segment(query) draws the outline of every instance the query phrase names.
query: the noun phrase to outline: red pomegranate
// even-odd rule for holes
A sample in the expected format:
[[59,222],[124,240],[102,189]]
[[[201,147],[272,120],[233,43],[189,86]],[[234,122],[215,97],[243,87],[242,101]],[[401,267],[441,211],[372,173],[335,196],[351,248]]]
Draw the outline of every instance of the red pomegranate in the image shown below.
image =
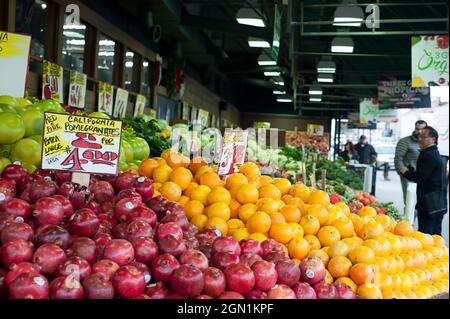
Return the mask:
[[176,202],[171,201],[167,201],[169,202],[166,202],[164,209],[166,211],[169,213],[184,213],[184,209],[182,205]]
[[91,189],[91,190],[94,195],[94,200],[99,203],[102,204],[102,203],[111,201],[114,197],[114,189],[112,185],[109,182],[105,181],[97,181]]
[[1,241],[2,243],[6,243],[7,241],[12,240],[21,239],[27,241],[31,241],[33,237],[34,233],[34,232],[31,226],[25,223],[13,222],[6,226],[3,230],[1,234]]
[[220,269],[213,267],[209,267],[203,270],[204,281],[203,293],[215,298],[219,297],[225,290],[226,286],[226,279],[224,273]]
[[95,274],[102,275],[106,280],[110,280],[114,274],[120,267],[117,263],[111,260],[105,259],[103,259],[93,265],[92,268],[92,274]]
[[200,295],[204,287],[204,277],[202,271],[198,268],[191,265],[185,264],[174,270],[171,277],[171,284],[172,292],[178,294],[191,298]]
[[219,299],[245,299],[243,295],[239,293],[232,291],[225,291],[225,292],[221,294],[218,298]]
[[48,178],[42,178],[44,179],[39,179],[35,181],[31,184],[30,191],[30,199],[32,203],[36,203],[40,198],[49,197],[50,197],[58,193],[58,188],[57,184],[50,179]]
[[72,177],[72,173],[69,171],[55,171],[54,173],[54,177],[57,184],[60,185],[66,182],[67,182],[71,181]]
[[162,282],[158,282],[153,284],[148,285],[148,288],[147,288],[145,293],[152,299],[165,299],[170,293],[168,289],[166,288]]
[[285,260],[278,262],[275,267],[278,274],[278,278],[277,283],[280,284],[284,284],[290,287],[292,286],[299,281],[300,277],[300,269],[299,267],[294,261],[290,260]]
[[121,267],[116,271],[111,280],[114,287],[115,291],[120,297],[129,299],[137,297],[140,294],[144,292],[146,283],[142,272],[135,267],[130,265],[126,265]]
[[94,241],[96,245],[97,249],[98,255],[102,257],[103,255],[104,249],[107,244],[113,239],[111,235],[108,233],[104,232],[100,232],[101,229],[99,227],[99,231],[94,235]]
[[123,266],[133,261],[134,257],[134,250],[133,246],[129,241],[122,239],[113,239],[106,245],[104,251],[103,258],[112,260],[112,261],[116,262],[119,266]]
[[32,261],[41,268],[41,273],[46,276],[51,276],[57,273],[59,268],[66,260],[66,256],[64,250],[58,246],[54,244],[44,244],[37,249],[33,254]]
[[54,195],[50,197],[59,201],[63,207],[64,213],[64,218],[68,220],[73,215],[74,211],[73,207],[70,201],[65,197],[61,195]]
[[92,237],[97,231],[99,227],[100,222],[96,214],[92,210],[84,208],[77,211],[72,217],[70,221],[69,228],[71,233],[78,236],[87,237]]
[[261,247],[263,251],[263,259],[265,255],[273,251],[283,251],[283,247],[280,243],[273,239],[266,239],[261,243]]
[[245,253],[247,254],[243,254],[239,257],[240,259],[240,263],[245,265],[251,268],[255,263],[262,260],[261,256],[251,253]]
[[337,282],[339,283],[335,283],[334,285],[336,289],[336,299],[354,299],[357,297],[356,296],[352,289],[347,285],[341,282]]
[[8,268],[12,265],[18,263],[31,261],[33,254],[33,246],[30,242],[18,239],[20,240],[11,240],[7,242],[1,246],[1,260],[3,265]]
[[149,264],[158,256],[159,252],[158,245],[150,238],[141,237],[136,239],[132,242],[135,253],[135,257],[136,261],[141,262],[145,264]]
[[142,198],[140,194],[133,189],[131,188],[121,190],[115,198],[116,203],[123,199],[133,199],[140,200],[142,203]]
[[272,251],[263,255],[263,259],[265,260],[273,263],[276,264],[281,261],[285,260],[289,260],[289,258],[287,254],[283,251],[273,250],[275,251]]
[[307,283],[301,282],[296,282],[291,288],[294,292],[298,300],[299,299],[317,299],[316,293],[314,289]]
[[188,239],[193,238],[195,238],[195,236],[198,232],[198,228],[194,225],[190,224],[188,228],[188,229],[183,231],[183,237]]
[[137,268],[142,274],[144,278],[146,285],[151,281],[151,276],[149,270],[149,268],[144,264],[140,262],[135,261],[131,263],[130,262],[129,266],[133,266]]
[[190,265],[195,266],[200,269],[202,270],[208,268],[208,260],[207,258],[201,251],[193,249],[188,249],[180,256],[179,260],[181,265],[187,264]]
[[218,268],[223,271],[229,266],[235,264],[239,263],[239,256],[237,255],[226,252],[219,252],[221,253],[214,254],[211,259],[211,265],[214,267]]
[[154,192],[153,181],[146,177],[142,176],[138,178],[131,184],[131,187],[135,189],[141,196],[143,201],[146,202],[150,200],[153,196]]
[[29,222],[29,221],[31,217],[32,209],[31,205],[27,202],[21,199],[17,198],[12,198],[6,205],[4,209],[4,213],[9,216],[10,216],[17,222]]
[[245,295],[245,299],[267,299],[267,293],[266,293],[263,291],[255,289],[251,291]]
[[153,236],[154,232],[152,228],[147,222],[141,220],[137,220],[130,223],[127,228],[127,235],[126,239],[131,242],[136,239],[140,237],[147,237],[151,238]]
[[135,298],[133,299],[153,299],[148,296],[149,295],[144,294],[141,294],[139,295]]
[[316,293],[318,299],[336,299],[337,297],[337,291],[335,286],[331,284],[325,283],[318,283],[313,286],[313,287]]
[[7,271],[1,268],[0,269],[0,299],[3,299],[7,297],[8,295],[8,291],[7,287],[5,283],[5,279],[7,272]]
[[0,211],[4,211],[8,203],[14,198],[14,194],[12,193],[10,189],[2,186],[1,188],[0,186]]
[[255,289],[266,291],[272,288],[277,282],[278,276],[277,272],[273,263],[262,260],[255,263],[251,268],[254,274],[255,278]]
[[88,203],[86,204],[84,208],[89,209],[95,213],[97,215],[102,214],[103,212],[100,204],[92,200]]
[[227,286],[229,290],[244,294],[250,292],[253,288],[255,284],[255,277],[253,272],[250,267],[246,266],[242,264],[234,264],[227,267],[224,272],[226,277]]
[[91,268],[88,262],[84,259],[80,257],[76,256],[72,256],[67,259],[65,263],[60,266],[58,270],[58,276],[61,276],[65,277],[70,276],[74,278],[79,281],[83,281],[86,278],[91,274]]
[[48,299],[49,295],[49,284],[46,278],[39,274],[25,273],[20,275],[10,284],[9,289],[9,294],[11,299]]
[[120,192],[121,190],[129,188],[134,181],[138,176],[135,174],[130,172],[126,172],[121,174],[116,178],[115,185],[115,187],[116,191]]
[[183,241],[184,240],[179,240],[176,236],[172,235],[167,235],[159,240],[158,243],[159,251],[162,253],[168,253],[176,257],[179,257],[186,249],[186,247]]
[[33,214],[32,212],[34,222],[39,226],[47,224],[59,225],[64,217],[64,209],[61,203],[57,200],[53,198],[49,197],[43,197],[39,199],[35,204]]
[[125,222],[129,213],[134,209],[137,207],[142,205],[142,201],[140,199],[134,198],[124,198],[117,202],[117,203],[115,207],[115,216],[117,220],[121,222]]
[[152,210],[144,206],[139,206],[134,209],[127,215],[127,219],[126,221],[128,224],[134,221],[138,220],[143,221],[147,223],[153,228],[155,228],[157,223],[157,218],[156,213]]
[[50,295],[51,299],[83,299],[84,295],[84,291],[83,287],[79,281],[73,277],[69,276],[70,277],[59,277],[53,280],[50,285]]
[[82,258],[86,260],[90,264],[94,264],[97,260],[98,254],[96,244],[92,239],[85,237],[79,237],[74,240],[67,251],[67,256],[77,256]]
[[120,223],[113,227],[113,228],[111,231],[112,236],[117,239],[125,239],[127,236],[127,226],[129,226],[125,223]]
[[114,216],[113,216],[106,214],[102,213],[104,214],[100,214],[96,217],[98,217],[100,223],[100,227],[99,228],[102,226],[107,229],[111,230],[118,224]]
[[319,257],[310,257],[303,260],[300,264],[301,276],[300,278],[302,282],[306,282],[310,284],[310,285],[314,285],[318,283],[324,279],[326,275],[326,270],[324,265],[322,261]]
[[6,179],[13,180],[17,183],[19,183],[22,179],[28,175],[28,171],[23,167],[20,165],[15,164],[11,164],[7,166],[6,166],[3,171],[1,175],[1,177]]
[[240,241],[241,253],[241,254],[252,253],[261,256],[263,255],[263,250],[260,243],[256,240],[252,239],[243,239]]
[[115,202],[106,202],[101,204],[101,208],[103,213],[108,215],[114,217]]
[[97,274],[94,274],[87,277],[82,283],[84,290],[84,295],[85,299],[113,299],[115,293],[113,285],[109,280],[102,276]]
[[168,254],[163,254],[154,259],[151,265],[151,273],[155,281],[161,281],[166,284],[170,284],[172,274],[174,270],[181,266],[178,261],[174,256]]
[[183,241],[187,249],[190,249],[199,250],[199,245],[198,240],[194,237],[188,238],[186,236],[184,240],[183,238]]
[[188,220],[184,212],[176,212],[174,213],[169,213],[162,218],[161,222],[162,224],[171,223],[171,222],[176,224],[180,226],[183,231],[187,231],[188,230],[190,225]]
[[168,202],[168,200],[162,196],[156,196],[146,202],[146,205],[151,209],[158,215],[166,211],[166,209],[165,207]]
[[14,196],[16,196],[17,190],[17,184],[15,180],[5,178],[1,177],[0,178],[0,187],[3,187],[9,189]]
[[69,244],[69,239],[70,235],[67,230],[59,226],[55,225],[47,224],[39,227],[36,233],[36,238],[35,243],[39,246],[48,243],[52,243],[59,246],[64,249],[67,249]]
[[8,286],[20,275],[25,273],[36,274],[40,274],[40,270],[38,266],[35,265],[28,262],[22,262],[20,263],[11,265],[10,270],[6,275],[4,279],[6,287],[10,287]]
[[276,285],[268,291],[268,299],[296,299],[296,296],[294,292],[291,288],[286,285],[280,284],[282,285]]
[[212,247],[212,254],[215,254],[221,252],[228,252],[239,256],[241,253],[241,248],[239,244],[235,239],[230,236],[222,236],[224,237],[219,237],[214,240]]
[[166,224],[161,224],[157,227],[155,235],[155,239],[157,242],[168,235],[172,235],[176,237],[180,242],[183,238],[183,232],[180,226],[174,223],[171,222]]

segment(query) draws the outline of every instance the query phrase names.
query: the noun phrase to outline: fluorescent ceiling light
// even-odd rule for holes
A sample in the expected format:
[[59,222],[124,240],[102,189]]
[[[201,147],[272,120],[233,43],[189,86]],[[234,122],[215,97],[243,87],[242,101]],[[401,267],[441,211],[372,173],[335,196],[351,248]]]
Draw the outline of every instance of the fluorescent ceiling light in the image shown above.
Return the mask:
[[284,103],[288,103],[292,102],[292,99],[290,98],[279,98],[278,97],[277,102]]
[[332,40],[331,49],[331,51],[337,53],[353,53],[354,48],[354,44],[353,40],[349,37],[337,37]]
[[267,71],[269,72],[264,72],[264,75],[267,76],[280,76],[281,74],[281,72],[273,71],[273,72],[271,71]]
[[336,72],[336,65],[334,61],[326,60],[321,60],[317,65],[317,69],[318,73],[332,73],[332,74]]
[[41,7],[44,11],[47,7],[47,4],[46,3],[42,3],[41,6]]
[[323,93],[322,88],[318,87],[311,87],[309,90],[309,94],[312,95],[322,95]]
[[319,74],[317,80],[320,83],[333,83],[334,81],[333,75],[329,74]]
[[100,40],[99,43],[100,46],[115,46],[115,42],[111,40]]
[[349,3],[356,4],[356,1],[352,1],[344,1],[344,4],[336,9],[334,17],[334,21],[333,26],[347,26],[360,27],[363,21],[364,15],[363,8],[356,6],[348,6],[344,5]]
[[148,61],[144,61],[143,64],[144,67],[148,67],[149,66],[149,62]]
[[262,53],[258,58],[258,65],[263,66],[273,66],[277,64],[270,56],[265,53]]
[[110,57],[114,56],[115,54],[114,52],[102,51],[100,51],[99,54],[99,56]]
[[86,29],[86,25],[77,25],[73,24],[75,25],[63,25],[63,29],[66,30],[84,30]]
[[323,100],[319,97],[310,97],[309,101],[312,102],[320,102]]
[[85,40],[75,39],[71,39],[66,41],[66,44],[73,45],[80,45],[84,46],[85,44]]
[[285,83],[282,81],[274,81],[274,83],[275,85],[284,86]]
[[259,38],[249,37],[248,42],[249,46],[251,47],[266,48],[270,48],[270,43],[265,40]]
[[262,19],[256,12],[256,11],[250,8],[241,8],[238,12],[236,18],[239,24],[252,25],[250,26],[261,27],[265,27],[264,21]]
[[258,61],[258,65],[261,66],[275,66],[277,64],[276,61]]
[[132,68],[134,64],[132,63],[134,62],[129,61],[125,63],[125,67],[128,68]]
[[127,52],[126,55],[128,57],[134,57],[134,53],[132,52]]
[[274,89],[273,94],[278,95],[282,95],[286,94],[286,91],[275,90]]

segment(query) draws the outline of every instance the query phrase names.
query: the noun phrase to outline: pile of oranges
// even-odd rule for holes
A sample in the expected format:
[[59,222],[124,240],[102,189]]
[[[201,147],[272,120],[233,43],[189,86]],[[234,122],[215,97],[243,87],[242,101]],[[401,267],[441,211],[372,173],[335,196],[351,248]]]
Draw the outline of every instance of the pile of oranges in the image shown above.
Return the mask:
[[291,259],[298,263],[306,257],[315,256],[321,258],[327,269],[326,282],[342,282],[348,285],[362,298],[430,298],[440,293],[448,292],[449,282],[449,251],[443,238],[436,235],[431,236],[417,231],[406,221],[398,222],[386,215],[378,215],[372,207],[363,207],[357,214],[353,214],[345,203],[330,204],[330,199],[327,193],[302,184],[291,185],[288,179],[262,176],[256,163],[244,163],[238,172],[223,178],[215,173],[216,169],[200,158],[189,159],[181,154],[167,150],[158,158],[149,159],[141,163],[139,173],[154,180],[155,196],[161,195],[172,201],[177,201],[183,206],[189,222],[199,228],[215,227],[224,235],[228,235],[238,240],[246,238],[262,241],[271,238],[281,243]]

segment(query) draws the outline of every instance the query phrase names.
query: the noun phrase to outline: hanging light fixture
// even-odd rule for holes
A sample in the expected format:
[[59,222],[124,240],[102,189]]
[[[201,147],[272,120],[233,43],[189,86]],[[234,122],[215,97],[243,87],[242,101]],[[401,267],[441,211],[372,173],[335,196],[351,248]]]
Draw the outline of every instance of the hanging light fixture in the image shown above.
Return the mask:
[[334,61],[330,60],[324,60],[324,59],[320,61],[319,62],[317,65],[317,72],[320,73],[329,73],[334,74],[336,71],[336,65]]
[[267,41],[263,39],[253,37],[249,37],[248,39],[248,43],[250,47],[263,48],[270,48],[270,43]]
[[309,89],[309,95],[322,95],[323,93],[322,88],[319,86],[311,86]]
[[281,74],[281,72],[275,71],[268,71],[263,73],[265,74],[263,75],[271,77],[276,76],[280,76]]
[[263,53],[259,56],[258,61],[258,65],[263,66],[273,66],[277,65],[276,61],[275,61],[267,54],[265,53]]
[[278,77],[273,78],[273,83],[276,85],[280,86],[284,86],[285,84],[284,79],[282,77],[278,76]]
[[349,37],[335,37],[332,41],[331,47],[331,51],[335,53],[353,53],[354,48],[354,44],[353,40]]
[[321,96],[310,96],[309,101],[312,102],[321,102],[322,100]]
[[332,83],[334,82],[334,78],[332,74],[319,74],[317,80],[320,83]]
[[286,91],[276,90],[275,91],[274,89],[273,94],[278,95],[285,95],[286,93]]
[[236,18],[239,24],[249,25],[257,27],[265,27],[265,24],[261,17],[258,15],[256,11],[250,8],[240,8],[238,12]]
[[[364,13],[361,7],[354,5],[358,3],[354,0],[344,0],[343,5],[338,7],[335,12],[333,24],[335,26],[337,26],[360,27],[363,21],[364,17]],[[353,6],[347,5],[349,4],[353,4]]]
[[290,96],[284,95],[282,97],[281,95],[278,99],[277,97],[277,102],[282,103],[290,103],[292,102],[292,98]]

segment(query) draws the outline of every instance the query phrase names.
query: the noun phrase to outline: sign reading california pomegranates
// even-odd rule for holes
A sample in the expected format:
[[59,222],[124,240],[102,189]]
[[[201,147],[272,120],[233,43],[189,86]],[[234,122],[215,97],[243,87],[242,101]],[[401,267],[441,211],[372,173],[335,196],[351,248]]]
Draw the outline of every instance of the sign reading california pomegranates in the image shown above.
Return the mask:
[[65,170],[77,172],[108,175],[116,175],[118,172],[118,167],[121,133],[122,122],[108,119],[45,112],[44,120],[42,154],[42,168],[53,170]]

